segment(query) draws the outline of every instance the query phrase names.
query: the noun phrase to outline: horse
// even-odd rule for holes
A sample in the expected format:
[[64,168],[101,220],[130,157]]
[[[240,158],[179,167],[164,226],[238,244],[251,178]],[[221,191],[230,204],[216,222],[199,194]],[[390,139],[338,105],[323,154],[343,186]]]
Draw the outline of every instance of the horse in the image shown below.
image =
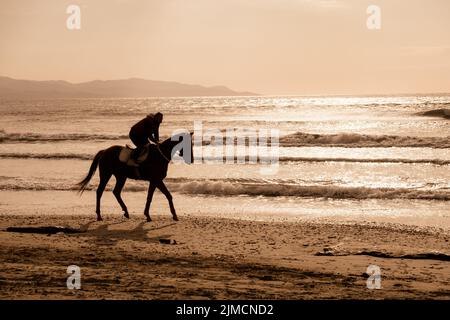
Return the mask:
[[[169,138],[158,145],[148,144],[148,156],[143,162],[139,164],[139,175],[136,174],[136,168],[128,165],[118,159],[123,146],[116,145],[100,151],[96,154],[93,160],[88,173],[84,179],[77,184],[80,196],[88,185],[98,166],[100,181],[96,193],[96,207],[97,221],[102,221],[100,206],[101,198],[105,188],[112,175],[116,177],[116,182],[113,193],[124,213],[124,217],[129,219],[129,215],[127,207],[121,197],[121,192],[126,182],[127,178],[138,180],[144,180],[149,182],[147,197],[144,212],[147,222],[151,221],[149,212],[150,206],[155,189],[157,188],[164,194],[168,201],[173,220],[178,221],[176,211],[172,200],[172,196],[163,181],[167,174],[168,166],[178,148],[180,156],[183,157],[185,163],[193,163],[194,158],[193,156],[192,133],[184,133]],[[190,158],[184,157],[183,148],[179,149],[181,140],[185,143],[189,142],[190,150]]]

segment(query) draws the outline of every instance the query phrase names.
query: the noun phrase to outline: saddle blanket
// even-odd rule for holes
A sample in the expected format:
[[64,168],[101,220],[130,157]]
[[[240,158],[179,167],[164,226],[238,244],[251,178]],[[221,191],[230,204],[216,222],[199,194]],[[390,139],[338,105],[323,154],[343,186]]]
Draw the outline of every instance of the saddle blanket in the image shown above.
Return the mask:
[[131,159],[132,151],[133,153],[135,149],[127,145],[121,149],[119,156],[119,161],[131,166],[135,166],[145,161],[147,158],[149,154],[149,145],[146,145],[137,160],[138,161],[134,161],[134,159]]

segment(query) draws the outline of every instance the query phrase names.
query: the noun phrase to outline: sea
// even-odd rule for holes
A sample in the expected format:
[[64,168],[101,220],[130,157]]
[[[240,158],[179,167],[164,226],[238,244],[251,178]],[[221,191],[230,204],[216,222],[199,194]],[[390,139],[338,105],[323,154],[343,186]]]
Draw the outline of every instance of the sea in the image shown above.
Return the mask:
[[[194,146],[194,164],[177,163],[170,165],[165,183],[172,193],[179,217],[193,215],[214,216],[262,221],[287,221],[305,219],[344,222],[387,222],[450,228],[450,120],[447,113],[450,108],[450,96],[303,97],[293,96],[218,97],[93,99],[0,100],[0,214],[90,214],[95,218],[95,189],[98,183],[98,175],[92,180],[89,189],[80,198],[76,185],[86,174],[96,152],[110,146],[132,144],[128,137],[130,127],[149,113],[162,112],[164,117],[159,133],[164,140],[179,130],[194,131],[194,136],[203,142]],[[211,139],[211,132],[224,135],[227,130],[238,135],[250,132],[276,134],[268,139],[267,148],[271,148],[272,173],[260,169],[269,165],[263,161],[250,161],[250,139],[242,145],[232,139],[238,159],[224,161],[222,139]],[[132,216],[142,218],[148,182],[129,180],[122,194]],[[110,192],[115,182],[113,177],[109,184],[104,199],[103,213],[121,216],[121,209]],[[166,201],[159,193],[152,203],[151,214],[171,216]]]

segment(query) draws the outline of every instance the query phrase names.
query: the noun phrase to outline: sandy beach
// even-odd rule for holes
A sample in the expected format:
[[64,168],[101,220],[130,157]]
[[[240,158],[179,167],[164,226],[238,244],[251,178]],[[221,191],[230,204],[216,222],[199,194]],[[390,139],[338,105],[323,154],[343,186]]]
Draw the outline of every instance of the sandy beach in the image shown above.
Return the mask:
[[[207,217],[181,217],[179,222],[172,221],[168,215],[153,216],[153,222],[145,224],[143,217],[134,215],[129,221],[118,215],[105,215],[102,222],[94,222],[94,217],[83,214],[35,215],[31,212],[27,214],[0,215],[0,255],[3,259],[0,274],[0,299],[406,299],[450,299],[450,255],[449,246],[450,234],[448,230],[431,227],[415,227],[389,223],[269,222],[255,222],[242,220]],[[62,226],[78,229],[84,232],[73,234],[58,233],[54,235],[7,232],[6,228],[14,226]],[[66,286],[67,275],[66,270],[70,264],[81,267],[81,290],[69,290]],[[381,268],[381,289],[367,289],[365,269],[372,264]]]
[[[353,0],[243,1],[178,0],[116,1],[26,1],[2,0],[0,6],[0,236],[0,300],[33,300],[31,304],[43,306],[45,317],[56,312],[42,300],[152,300],[144,314],[159,314],[157,305],[177,305],[172,315],[208,317],[206,309],[186,305],[219,304],[230,307],[225,316],[272,316],[262,301],[247,305],[246,300],[288,301],[295,313],[306,314],[300,305],[312,305],[313,312],[327,310],[338,316],[335,307],[321,308],[320,299],[367,305],[382,300],[432,300],[432,308],[417,307],[428,313],[450,296],[450,1],[365,1]],[[272,317],[286,319],[290,309],[277,309]],[[361,314],[387,312],[379,306],[365,308]],[[13,303],[12,312],[31,309]],[[231,299],[244,306],[233,309]],[[72,302],[63,315],[75,309]],[[121,308],[128,319],[128,307]]]

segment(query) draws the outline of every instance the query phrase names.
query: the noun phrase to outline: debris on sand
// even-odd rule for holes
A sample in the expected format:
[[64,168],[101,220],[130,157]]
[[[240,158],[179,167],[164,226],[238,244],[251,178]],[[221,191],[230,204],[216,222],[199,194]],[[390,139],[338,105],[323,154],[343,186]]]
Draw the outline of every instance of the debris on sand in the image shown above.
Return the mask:
[[175,245],[177,244],[176,240],[166,239],[161,238],[160,240],[159,238],[159,242],[162,244],[170,244]]
[[42,226],[40,227],[9,227],[5,230],[8,232],[29,233],[48,234],[48,235],[60,233],[72,234],[76,233],[80,233],[85,232],[80,230],[66,227],[56,226]]

